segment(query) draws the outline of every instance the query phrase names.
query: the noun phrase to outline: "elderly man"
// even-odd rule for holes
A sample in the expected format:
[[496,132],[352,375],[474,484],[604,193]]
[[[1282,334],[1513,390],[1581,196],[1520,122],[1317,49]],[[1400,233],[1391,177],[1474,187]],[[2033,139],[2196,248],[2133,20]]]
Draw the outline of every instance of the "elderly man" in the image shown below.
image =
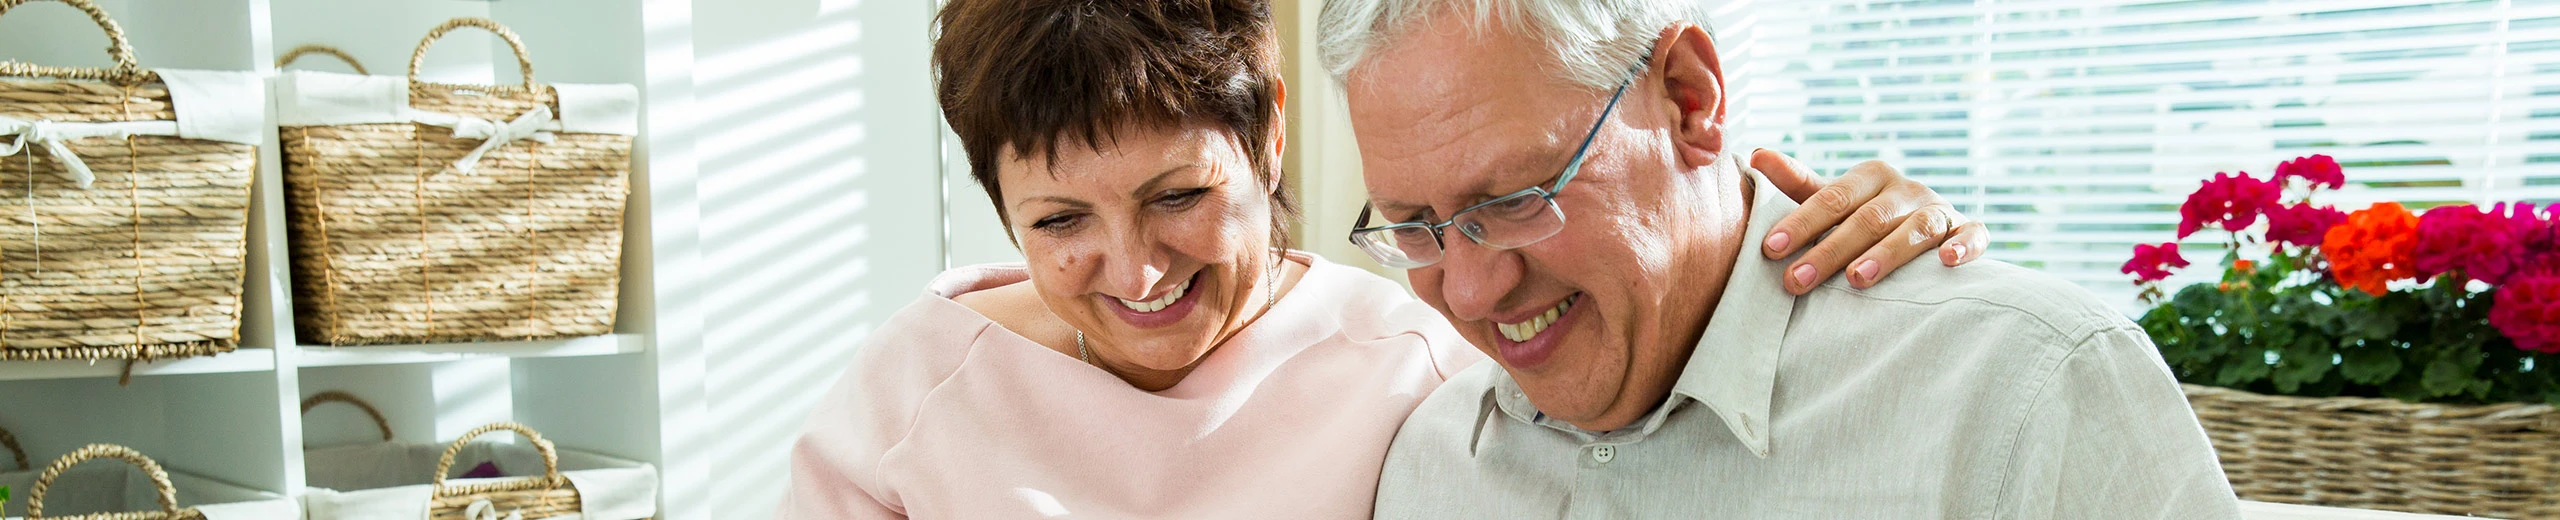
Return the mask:
[[1762,258],[1792,239],[1770,230],[1795,205],[1746,164],[1726,131],[1727,79],[1701,9],[1684,0],[1331,0],[1322,10],[1322,55],[1346,91],[1373,206],[1351,238],[1384,264],[1409,269],[1415,291],[1498,363],[1478,365],[1440,386],[1404,424],[1388,456],[1375,505],[1380,518],[2237,518],[2237,502],[2181,392],[2141,330],[2083,290],[2034,271],[1995,262],[1913,270],[1863,289],[1833,280],[1794,297],[1779,282],[1785,261]]

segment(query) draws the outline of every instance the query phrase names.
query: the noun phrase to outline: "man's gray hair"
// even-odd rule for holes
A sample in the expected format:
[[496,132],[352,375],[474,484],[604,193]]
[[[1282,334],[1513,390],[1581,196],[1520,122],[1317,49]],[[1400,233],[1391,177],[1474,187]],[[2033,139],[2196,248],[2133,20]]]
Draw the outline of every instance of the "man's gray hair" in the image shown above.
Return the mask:
[[1684,20],[1712,32],[1706,0],[1327,0],[1320,13],[1320,50],[1325,66],[1337,82],[1343,81],[1377,49],[1437,12],[1469,16],[1469,29],[1480,32],[1499,22],[1504,28],[1544,40],[1561,78],[1596,89],[1613,88],[1650,55],[1662,29]]

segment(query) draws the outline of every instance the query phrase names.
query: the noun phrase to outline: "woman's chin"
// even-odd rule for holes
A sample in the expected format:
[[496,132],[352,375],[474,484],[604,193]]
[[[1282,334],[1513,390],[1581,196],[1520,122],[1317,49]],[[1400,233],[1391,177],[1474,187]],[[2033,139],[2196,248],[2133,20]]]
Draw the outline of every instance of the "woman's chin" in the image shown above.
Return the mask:
[[1125,362],[1150,371],[1165,372],[1179,371],[1196,365],[1212,349],[1201,341],[1186,341],[1184,345],[1175,345],[1158,348],[1141,348],[1128,354]]

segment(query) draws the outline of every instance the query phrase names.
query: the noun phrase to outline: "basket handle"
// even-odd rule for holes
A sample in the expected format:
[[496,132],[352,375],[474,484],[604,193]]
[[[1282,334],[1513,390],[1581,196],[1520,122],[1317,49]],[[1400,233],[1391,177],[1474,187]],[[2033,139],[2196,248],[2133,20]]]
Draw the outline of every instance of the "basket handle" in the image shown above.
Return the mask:
[[27,499],[25,519],[33,520],[43,518],[43,499],[54,480],[71,467],[85,461],[105,457],[121,459],[143,470],[151,480],[157,493],[156,498],[167,518],[180,518],[190,516],[181,511],[177,504],[173,485],[168,475],[158,463],[130,448],[108,444],[93,444],[75,451],[55,461],[46,468],[32,484]]
[[418,83],[425,58],[434,43],[453,30],[465,27],[479,28],[495,34],[501,38],[510,46],[518,60],[525,87],[530,90],[536,86],[533,66],[528,51],[516,33],[495,21],[484,18],[464,17],[450,20],[433,29],[419,44],[409,63],[408,78],[413,84]]
[[281,69],[288,66],[300,58],[312,54],[321,54],[337,58],[347,64],[357,73],[361,75],[370,75],[369,71],[357,60],[349,54],[337,48],[324,45],[310,44],[296,47],[280,57],[275,64],[276,68]]
[[[448,446],[440,458],[432,482],[433,496],[440,498],[465,495],[490,491],[497,488],[479,488],[475,486],[448,487],[446,483],[448,475],[460,451],[475,437],[500,430],[511,430],[529,440],[543,458],[545,465],[545,475],[538,481],[546,490],[565,486],[567,482],[559,472],[557,455],[552,444],[531,428],[515,422],[499,422],[477,428],[463,435]],[[502,484],[503,488],[519,488]]]
[[21,471],[31,470],[32,467],[27,454],[13,434],[4,428],[0,428],[0,446],[5,446],[10,452]]
[[349,404],[359,408],[369,416],[380,431],[383,441],[393,441],[393,432],[384,415],[369,403],[349,393],[334,390],[317,393],[307,398],[301,403],[301,413],[306,414],[319,405],[331,402],[340,402]]
[[[134,85],[149,81],[151,76],[141,68],[121,27],[102,9],[89,0],[53,0],[69,5],[87,14],[103,31],[110,41],[108,53],[116,65],[111,69],[42,66],[15,61],[0,61],[0,76],[19,77],[47,77],[65,79],[106,81],[122,85]],[[0,0],[0,16],[20,5],[38,0]]]

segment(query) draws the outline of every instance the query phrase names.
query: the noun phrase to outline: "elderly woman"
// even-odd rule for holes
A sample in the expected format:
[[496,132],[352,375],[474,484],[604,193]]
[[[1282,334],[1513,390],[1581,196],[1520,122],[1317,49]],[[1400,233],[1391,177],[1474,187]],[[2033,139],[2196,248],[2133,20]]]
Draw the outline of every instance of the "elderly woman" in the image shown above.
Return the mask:
[[[1446,377],[1481,359],[1440,315],[1385,278],[1283,247],[1296,210],[1280,168],[1283,90],[1268,6],[1256,0],[952,0],[941,10],[934,52],[941,106],[967,151],[973,177],[986,190],[1027,262],[954,269],[874,333],[811,419],[795,450],[784,518],[1231,518],[1236,517],[1363,518],[1368,516],[1384,451],[1404,417]],[[1836,205],[1800,213],[1799,229],[1818,232],[1857,210],[1894,218],[1857,219],[1814,248],[1847,254],[1821,270],[1834,271],[1854,255],[1895,267],[1952,239],[1980,252],[1979,226],[1945,229],[1956,217],[1934,195],[1882,167],[1831,184]],[[1772,153],[1759,162],[1809,196],[1817,182]],[[1920,211],[1935,224],[1891,232]],[[1955,264],[1975,255],[1950,246],[1941,261]],[[1773,255],[1791,254],[1804,240],[1765,247]],[[1565,170],[1568,164],[1523,164],[1522,168]]]

